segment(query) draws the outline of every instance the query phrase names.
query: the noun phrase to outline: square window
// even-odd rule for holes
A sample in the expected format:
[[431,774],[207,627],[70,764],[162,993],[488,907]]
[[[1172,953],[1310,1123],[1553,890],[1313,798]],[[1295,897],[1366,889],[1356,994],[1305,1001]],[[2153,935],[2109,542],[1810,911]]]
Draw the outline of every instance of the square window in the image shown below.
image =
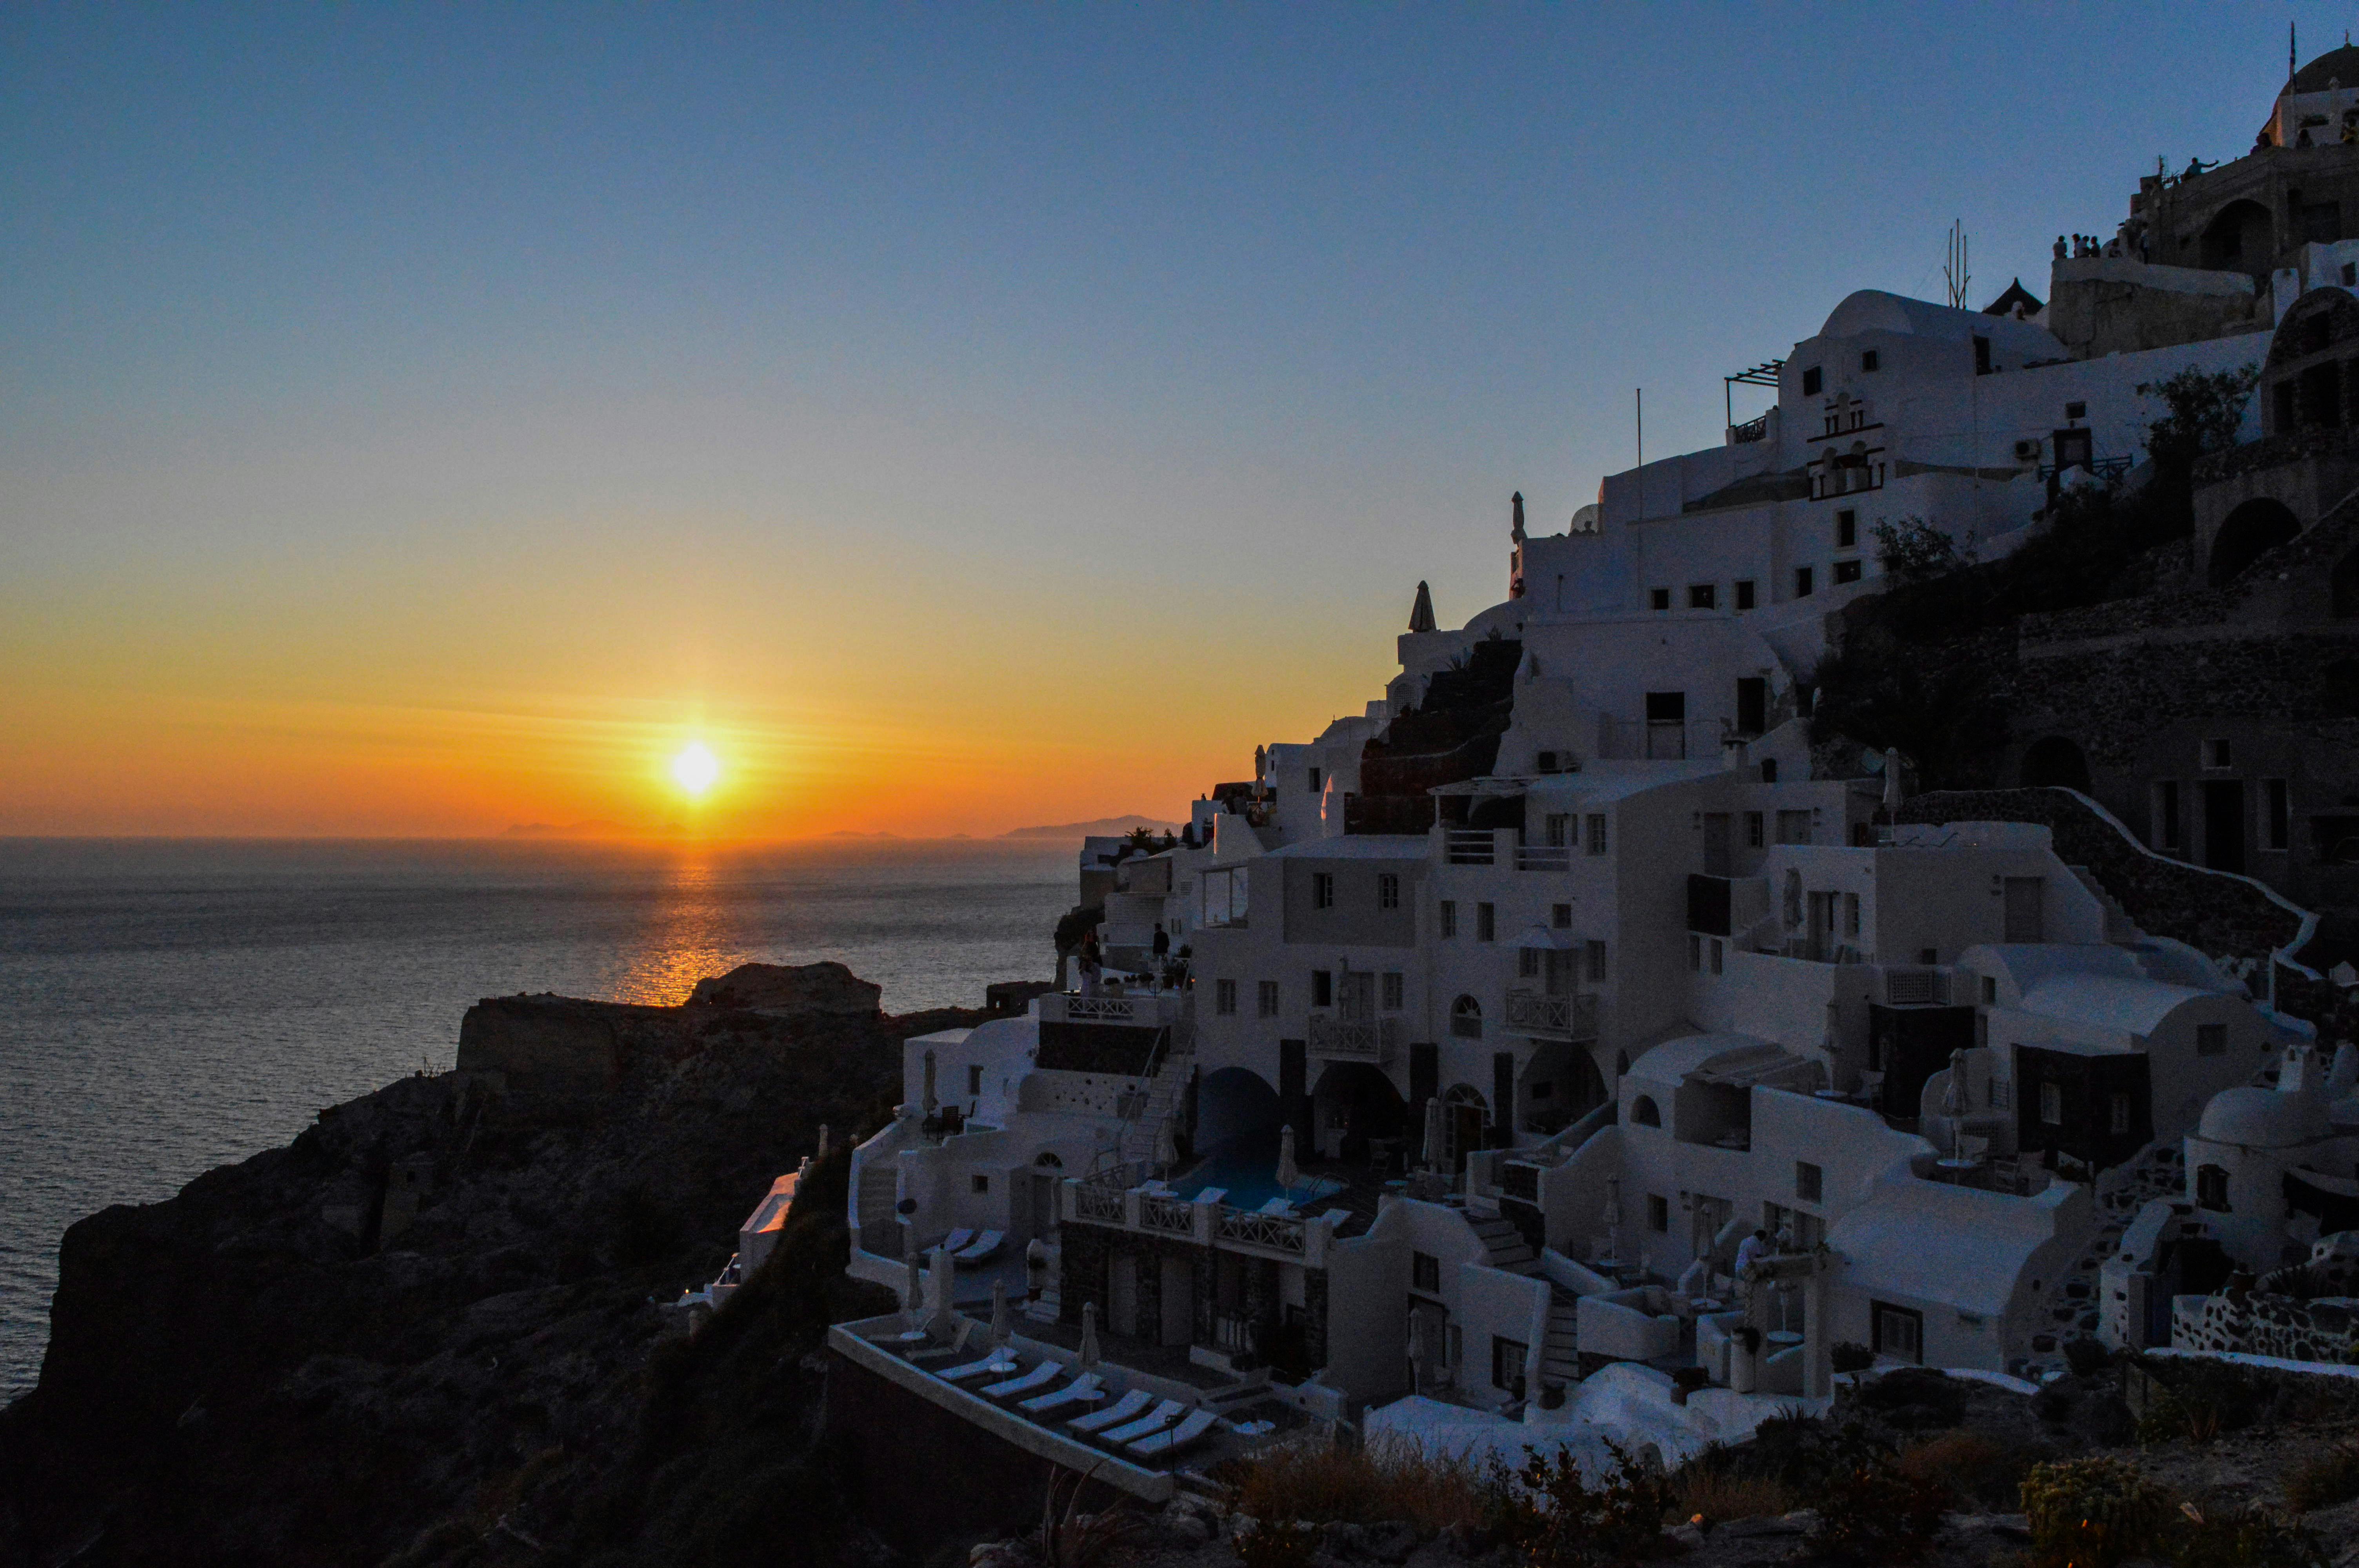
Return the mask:
[[1584,944],[1584,957],[1586,979],[1592,984],[1603,983],[1607,978],[1607,946],[1603,940],[1590,940]]
[[1777,758],[1765,759],[1759,765],[1760,773],[1760,782],[1767,784],[1777,784],[1778,777]]
[[1810,598],[1814,590],[1814,577],[1812,568],[1807,566],[1795,568],[1795,598]]
[[1404,1008],[1405,979],[1402,971],[1395,970],[1383,973],[1381,986],[1381,1006],[1386,1011],[1399,1011]]
[[1236,983],[1234,979],[1218,979],[1215,983],[1215,1012],[1221,1015],[1234,1015],[1236,1011]]
[[1321,768],[1311,767],[1308,769],[1308,785],[1310,793],[1317,795],[1322,789],[1322,775]]
[[[1872,1349],[1878,1354],[1908,1363],[1922,1363],[1922,1314],[1919,1312],[1877,1302],[1871,1302]],[[1977,344],[1985,343],[1988,340],[1977,339]]]
[[1487,943],[1495,940],[1495,906],[1487,901],[1476,903],[1476,941]]
[[1739,611],[1746,611],[1756,608],[1756,585],[1753,579],[1739,579],[1734,584],[1734,608]]
[[1275,1018],[1279,1012],[1279,987],[1277,981],[1266,979],[1257,982],[1257,1014],[1263,1018]]
[[1832,571],[1832,580],[1838,585],[1861,581],[1864,567],[1861,561],[1854,559],[1834,562]]
[[1321,1008],[1332,1006],[1333,1002],[1333,983],[1332,972],[1324,969],[1311,971],[1312,1006]]
[[1518,948],[1518,979],[1528,979],[1538,978],[1541,971],[1541,950],[1529,947]]
[[2225,770],[2234,766],[2231,742],[2225,739],[2209,739],[2202,743],[2203,765],[2207,770]]
[[1816,1163],[1798,1161],[1795,1165],[1795,1193],[1798,1200],[1813,1203],[1821,1202],[1823,1181],[1822,1167]]
[[2069,422],[2086,417],[2086,403],[2082,401],[2071,401],[2065,404],[2065,416]]
[[1438,1294],[1440,1290],[1440,1276],[1439,1260],[1436,1256],[1412,1250],[1412,1271],[1411,1289],[1420,1292]]
[[1982,977],[1980,985],[1982,1000],[1984,1005],[1995,1005],[1997,1001],[1997,989],[1995,977]]
[[1604,856],[1607,852],[1607,819],[1603,814],[1588,814],[1585,818],[1585,839],[1586,852],[1592,856]]
[[1938,948],[1933,947],[1926,947],[1919,950],[1919,963],[1930,967],[1939,965]]
[[1492,1339],[1492,1386],[1495,1389],[1511,1391],[1524,1383],[1528,1347],[1526,1344],[1494,1336]]
[[977,1195],[987,1195],[990,1189],[988,1174],[975,1173],[971,1176],[971,1191]]
[[1875,350],[1863,351],[1861,358],[1861,368],[1864,373],[1875,373],[1880,367],[1879,351]]
[[1803,370],[1801,385],[1803,396],[1814,396],[1819,395],[1822,388],[1822,374],[1820,367],[1810,367]]
[[1850,509],[1838,510],[1835,515],[1835,544],[1837,548],[1852,548],[1857,546],[1857,519],[1856,511]]
[[1440,936],[1446,939],[1454,938],[1457,934],[1457,903],[1453,900],[1442,900],[1438,903],[1438,920]]
[[1550,922],[1552,928],[1560,930],[1571,929],[1572,923],[1572,904],[1559,903],[1551,905],[1551,914]]
[[2195,1173],[2195,1192],[2197,1206],[2209,1212],[2230,1212],[2228,1190],[2228,1173],[2224,1168],[2214,1164],[2207,1164],[2198,1168]]
[[1666,611],[1671,608],[1671,590],[1667,587],[1659,587],[1649,589],[1649,606],[1652,611]]
[[1765,847],[1765,814],[1756,810],[1745,813],[1746,838],[1748,848],[1758,849]]
[[1334,906],[1334,876],[1331,873],[1319,872],[1312,875],[1312,900],[1314,907],[1320,909],[1329,909]]
[[2340,281],[2343,287],[2359,287],[2359,264],[2344,263],[2340,269]]
[[1378,877],[1378,903],[1381,910],[1397,910],[1400,906],[1400,877],[1394,873],[1380,873]]
[[1688,601],[1690,609],[1710,610],[1716,608],[1716,586],[1709,583],[1690,585],[1688,589]]
[[2196,1026],[2197,1054],[2201,1056],[2218,1056],[2226,1054],[2228,1048],[2226,1025],[2223,1023],[2205,1023]]
[[1650,1194],[1646,1196],[1648,1228],[1656,1233],[1668,1233],[1669,1226],[1668,1199],[1661,1195]]

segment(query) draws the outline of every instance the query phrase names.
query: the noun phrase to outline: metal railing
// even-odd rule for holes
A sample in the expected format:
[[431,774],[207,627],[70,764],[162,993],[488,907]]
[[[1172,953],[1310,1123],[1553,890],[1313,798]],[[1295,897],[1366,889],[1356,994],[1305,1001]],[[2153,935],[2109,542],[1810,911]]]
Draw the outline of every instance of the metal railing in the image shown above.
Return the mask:
[[1262,1247],[1275,1250],[1300,1254],[1306,1251],[1306,1226],[1302,1220],[1224,1208],[1220,1213],[1216,1229],[1217,1239]]
[[1403,1026],[1400,1019],[1394,1017],[1363,1021],[1344,1020],[1332,1015],[1314,1013],[1310,1018],[1308,1048],[1312,1054],[1365,1060],[1379,1063],[1389,1060],[1398,1048]]
[[1749,422],[1729,427],[1729,441],[1734,444],[1759,442],[1767,438],[1770,416],[1766,412]]
[[1894,1006],[1947,1004],[1950,994],[1949,976],[1940,969],[1887,970],[1885,977],[1887,1004]]
[[1491,866],[1495,862],[1495,842],[1493,832],[1486,830],[1451,829],[1448,831],[1445,844],[1448,864]]
[[1597,999],[1593,994],[1551,996],[1518,987],[1506,993],[1506,1027],[1512,1032],[1567,1040],[1594,1039],[1597,1033]]

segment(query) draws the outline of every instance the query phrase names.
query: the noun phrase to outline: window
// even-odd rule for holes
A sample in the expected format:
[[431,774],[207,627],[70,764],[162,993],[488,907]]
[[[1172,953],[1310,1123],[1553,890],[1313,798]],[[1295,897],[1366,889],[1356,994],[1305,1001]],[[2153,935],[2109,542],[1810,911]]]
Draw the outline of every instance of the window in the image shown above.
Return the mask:
[[1688,589],[1688,601],[1690,609],[1710,611],[1716,607],[1716,585],[1709,583],[1690,585]]
[[2226,1024],[2223,1023],[2204,1023],[2197,1025],[2196,1033],[2197,1054],[2201,1056],[2219,1056],[2227,1054],[2228,1046]]
[[1571,827],[1573,819],[1570,814],[1549,813],[1544,816],[1544,835],[1546,846],[1552,848],[1565,848],[1571,845],[1574,837]]
[[1529,947],[1523,947],[1518,950],[1518,978],[1527,979],[1538,978],[1541,971],[1541,950]]
[[1385,971],[1381,980],[1381,1006],[1386,1011],[1399,1011],[1404,1008],[1405,978],[1401,970]]
[[1668,1233],[1669,1227],[1668,1200],[1662,1195],[1648,1194],[1647,1197],[1647,1215],[1649,1230],[1658,1233]]
[[1439,1260],[1437,1256],[1412,1250],[1412,1290],[1438,1295],[1440,1290],[1440,1272]]
[[970,1098],[978,1097],[983,1093],[984,1070],[981,1065],[969,1065],[967,1071],[967,1093]]
[[1495,1389],[1511,1391],[1524,1384],[1528,1346],[1494,1335],[1492,1338],[1492,1386]]
[[2340,269],[2340,281],[2344,287],[2359,287],[2359,264],[2344,263]]
[[2158,848],[2176,849],[2182,846],[2180,785],[2177,781],[2160,781],[2157,786],[2157,836]]
[[1855,559],[1836,561],[1832,568],[1832,579],[1837,586],[1860,581],[1864,568],[1863,563]]
[[1454,938],[1457,934],[1457,905],[1455,901],[1445,900],[1438,902],[1438,918],[1440,936],[1444,938]]
[[1691,972],[1701,972],[1702,968],[1702,938],[1698,935],[1690,934],[1688,938],[1688,961]]
[[2131,1131],[2132,1100],[2130,1094],[2116,1091],[2109,1097],[2109,1132],[2114,1136],[2125,1135]]
[[2289,790],[2288,781],[2282,780],[2264,780],[2266,846],[2268,850],[2282,851],[2289,849]]
[[1985,976],[1981,978],[1980,983],[1981,1000],[1984,1006],[1995,1005],[1997,1001],[1997,988],[1995,977]]
[[1603,814],[1588,814],[1585,818],[1585,851],[1592,856],[1604,856],[1607,852],[1607,819]]
[[1333,1002],[1333,984],[1332,972],[1324,969],[1311,970],[1311,1006],[1322,1008],[1332,1006]]
[[1378,898],[1379,908],[1385,910],[1397,910],[1400,906],[1400,877],[1395,873],[1380,873],[1377,880]]
[[1976,335],[1973,340],[1975,374],[1991,373],[1994,369],[1992,355],[1992,341],[1988,337]]
[[[1922,1315],[1919,1312],[1878,1302],[1871,1302],[1873,1350],[1877,1354],[1909,1363],[1922,1363]],[[1977,338],[1976,344],[1984,344],[1988,340]]]
[[1586,979],[1593,984],[1602,983],[1607,979],[1607,957],[1606,944],[1602,940],[1590,940],[1584,944]]
[[2225,770],[2234,766],[2231,742],[2225,739],[2209,739],[2202,743],[2203,767],[2208,770]]
[[1880,367],[1879,351],[1875,350],[1863,351],[1861,357],[1861,368],[1864,373],[1875,373]]
[[1710,972],[1717,977],[1724,972],[1725,946],[1723,939],[1714,936],[1709,943]]
[[2223,1167],[2207,1164],[2197,1168],[2194,1185],[2197,1206],[2206,1210],[2223,1213],[2230,1212],[2228,1195],[2228,1173]]
[[1236,994],[1236,981],[1233,979],[1218,979],[1215,983],[1215,1011],[1218,1015],[1234,1015],[1237,1008]]
[[1479,1002],[1470,995],[1461,995],[1452,1002],[1450,1020],[1451,1033],[1455,1038],[1480,1039],[1483,1033],[1483,1020]]
[[1809,566],[1796,568],[1794,597],[1799,598],[1807,598],[1812,595],[1814,589],[1813,568]]
[[1495,940],[1495,906],[1488,902],[1481,902],[1476,904],[1476,941],[1487,943]]
[[1661,1127],[1661,1117],[1656,1102],[1648,1096],[1642,1095],[1636,1098],[1632,1104],[1632,1116],[1634,1124],[1658,1128]]
[[971,1191],[977,1195],[987,1195],[990,1189],[988,1174],[975,1173],[971,1176]]
[[1821,367],[1808,367],[1802,373],[1802,395],[1814,396],[1821,394],[1822,387],[1822,374]]
[[2044,1126],[2061,1127],[2063,1120],[2062,1095],[2060,1086],[2053,1081],[2042,1082],[2039,1087],[2039,1119]]
[[1775,784],[1778,782],[1777,764],[1777,758],[1768,758],[1760,762],[1760,782],[1767,784]]
[[1938,947],[1924,947],[1919,950],[1919,963],[1929,967],[1938,965],[1940,961]]
[[1649,589],[1649,609],[1658,611],[1668,611],[1671,607],[1671,590],[1667,587],[1659,587]]
[[1334,878],[1332,873],[1316,872],[1311,875],[1313,907],[1320,909],[1329,909],[1333,907],[1335,903]]
[[2082,401],[2067,402],[2063,408],[2068,422],[2074,421],[2086,417],[2086,403]]
[[1536,756],[1536,771],[1542,774],[1552,774],[1560,771],[1558,764],[1558,753],[1552,751],[1539,751]]
[[1734,584],[1734,608],[1739,611],[1747,611],[1756,608],[1756,585],[1754,579],[1739,579]]
[[1745,813],[1745,818],[1747,848],[1762,849],[1765,844],[1765,815],[1757,810]]
[[1314,795],[1321,793],[1322,786],[1322,771],[1317,767],[1310,767],[1307,772],[1309,791]]
[[1571,929],[1572,923],[1572,904],[1559,903],[1551,905],[1550,922],[1552,928],[1560,930]]
[[1823,1186],[1822,1167],[1816,1163],[1797,1161],[1795,1166],[1795,1196],[1801,1201],[1817,1203],[1821,1201]]
[[1843,895],[1843,916],[1844,935],[1856,939],[1861,934],[1861,911],[1859,894],[1847,892]]
[[1806,845],[1811,842],[1811,812],[1808,809],[1779,810],[1777,814],[1777,842],[1782,845]]
[[1840,549],[1854,548],[1857,545],[1857,515],[1855,511],[1851,509],[1842,509],[1835,514],[1835,546]]

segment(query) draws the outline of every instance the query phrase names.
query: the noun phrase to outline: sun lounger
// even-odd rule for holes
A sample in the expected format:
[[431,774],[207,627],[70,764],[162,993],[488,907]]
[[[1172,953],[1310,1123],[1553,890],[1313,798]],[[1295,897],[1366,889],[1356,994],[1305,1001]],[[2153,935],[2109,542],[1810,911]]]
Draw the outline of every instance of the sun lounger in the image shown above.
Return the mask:
[[1045,1387],[1065,1371],[1062,1364],[1053,1360],[1044,1360],[1030,1371],[1019,1377],[988,1386],[981,1390],[985,1397],[996,1399],[1031,1393]]
[[935,1247],[954,1255],[973,1243],[976,1233],[973,1227],[963,1227],[951,1230]]
[[1166,1400],[1145,1416],[1134,1422],[1104,1431],[1097,1434],[1098,1440],[1112,1446],[1121,1446],[1169,1425],[1183,1415],[1190,1407],[1179,1400]]
[[971,1265],[986,1260],[1000,1249],[1005,1234],[997,1230],[984,1230],[966,1248],[952,1254],[955,1264]]
[[1094,1372],[1082,1374],[1063,1388],[1022,1400],[1017,1408],[1027,1412],[1038,1414],[1061,1408],[1068,1404],[1087,1402],[1102,1398],[1103,1376]]
[[1268,1200],[1256,1211],[1258,1215],[1279,1217],[1288,1217],[1293,1209],[1290,1203],[1285,1196],[1277,1196]]
[[1189,1413],[1178,1424],[1126,1444],[1126,1451],[1135,1455],[1148,1457],[1169,1454],[1192,1444],[1205,1435],[1220,1418],[1212,1410],[1199,1409]]
[[1002,1373],[1014,1370],[1018,1364],[1012,1353],[995,1352],[984,1359],[941,1371],[937,1375],[946,1380],[958,1381],[989,1373]]
[[1085,1435],[1135,1419],[1153,1401],[1153,1394],[1144,1390],[1131,1390],[1110,1406],[1067,1422],[1068,1429]]

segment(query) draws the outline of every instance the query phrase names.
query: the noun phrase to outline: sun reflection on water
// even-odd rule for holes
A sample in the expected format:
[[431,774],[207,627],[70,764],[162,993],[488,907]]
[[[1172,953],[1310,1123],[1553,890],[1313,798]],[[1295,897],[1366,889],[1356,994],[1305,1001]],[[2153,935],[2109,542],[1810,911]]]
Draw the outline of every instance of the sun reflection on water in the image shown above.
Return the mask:
[[735,914],[721,893],[725,880],[711,857],[691,851],[669,868],[645,938],[615,986],[618,999],[636,1003],[669,1006],[685,1000],[700,979],[723,973],[745,960],[745,953],[730,937],[739,935]]

